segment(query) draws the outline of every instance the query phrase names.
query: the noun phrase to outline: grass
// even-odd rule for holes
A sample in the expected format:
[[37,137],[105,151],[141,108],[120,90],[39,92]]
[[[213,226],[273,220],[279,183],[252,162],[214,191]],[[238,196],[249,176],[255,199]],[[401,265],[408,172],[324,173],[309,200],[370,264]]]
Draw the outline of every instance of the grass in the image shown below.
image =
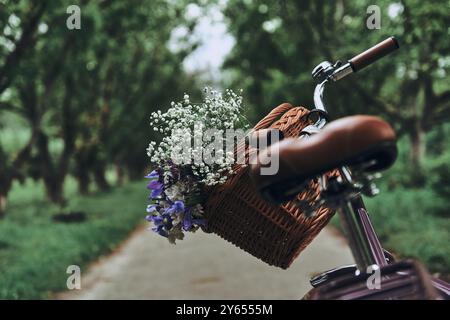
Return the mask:
[[431,189],[404,189],[400,188],[388,191],[385,187],[377,198],[367,199],[366,204],[377,232],[385,248],[394,252],[403,257],[414,257],[425,263],[431,272],[440,273],[448,279],[450,272],[450,220],[445,212],[445,201],[438,197]]
[[[392,252],[399,258],[414,258],[423,261],[431,273],[436,273],[446,279],[450,280],[450,231],[449,207],[448,199],[438,196],[434,190],[429,187],[420,189],[406,188],[398,186],[389,188],[389,178],[396,175],[395,170],[393,175],[387,175],[386,179],[380,183],[381,194],[373,198],[364,198],[370,216],[383,247]],[[339,220],[335,217],[332,222],[339,227]]]
[[76,195],[76,184],[71,178],[66,183],[66,195],[69,201],[67,210],[82,211],[87,213],[87,220],[80,223],[58,223],[51,220],[52,215],[59,212],[59,208],[48,203],[45,199],[42,185],[33,183],[29,181],[23,186],[15,185],[11,195],[7,215],[0,223],[0,299],[41,299],[48,298],[52,292],[65,289],[67,277],[66,270],[69,265],[79,265],[82,269],[91,261],[101,255],[111,251],[143,220],[146,195],[146,191],[142,182],[132,183],[105,193],[95,192],[92,196],[82,197]]
[[[399,155],[395,165],[384,173],[382,179],[376,182],[381,192],[378,196],[371,198],[364,197],[365,203],[376,231],[384,247],[400,258],[408,257],[417,259],[425,263],[430,272],[440,274],[445,280],[450,280],[450,199],[447,193],[443,192],[449,189],[448,173],[450,169],[437,171],[433,168],[444,163],[449,166],[450,153],[444,140],[435,139],[429,143],[430,149],[424,161],[424,167],[426,174],[426,184],[421,188],[404,188],[413,171],[408,167],[409,157],[409,142],[403,137],[398,143]],[[450,133],[450,125],[443,128],[446,133]],[[338,219],[334,218],[333,223],[338,226]],[[443,150],[433,152],[433,148]]]

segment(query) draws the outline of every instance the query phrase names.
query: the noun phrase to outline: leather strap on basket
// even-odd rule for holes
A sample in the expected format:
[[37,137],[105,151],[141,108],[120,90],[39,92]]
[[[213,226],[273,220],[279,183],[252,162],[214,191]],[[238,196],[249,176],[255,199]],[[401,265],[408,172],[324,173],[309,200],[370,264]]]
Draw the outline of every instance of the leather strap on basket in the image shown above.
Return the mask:
[[[291,109],[295,107],[288,103],[283,103],[276,107],[253,127],[251,131],[252,132],[259,130],[268,128],[277,120],[284,114]],[[237,146],[235,150],[235,156],[239,154],[245,150],[245,158],[246,162],[248,161],[251,151],[245,141],[241,141]],[[236,170],[242,166],[239,165],[235,165],[234,170]]]
[[293,108],[292,104],[287,103],[283,103],[275,108],[261,120],[255,125],[253,129],[256,130],[264,129],[270,127],[270,125],[282,115],[289,110]]

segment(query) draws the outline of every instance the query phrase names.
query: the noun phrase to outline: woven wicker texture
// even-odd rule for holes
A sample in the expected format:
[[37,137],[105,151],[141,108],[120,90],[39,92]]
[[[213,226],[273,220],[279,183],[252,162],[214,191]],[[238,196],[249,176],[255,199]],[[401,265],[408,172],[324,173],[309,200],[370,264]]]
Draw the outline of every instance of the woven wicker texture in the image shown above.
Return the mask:
[[[212,189],[205,205],[205,216],[207,220],[206,232],[213,232],[256,257],[269,264],[283,268],[288,268],[301,251],[308,245],[329,221],[334,212],[328,208],[320,208],[312,218],[306,218],[294,202],[289,202],[279,206],[272,205],[264,201],[256,192],[248,175],[248,167],[236,163],[233,168],[234,174],[230,176],[226,183]],[[309,111],[302,107],[294,107],[287,102],[278,106],[255,126],[254,130],[270,128],[281,130],[285,138],[298,136],[303,128],[309,124],[308,115]],[[319,195],[319,187],[317,182],[311,181],[308,186],[296,197],[300,200],[311,202],[317,199]]]

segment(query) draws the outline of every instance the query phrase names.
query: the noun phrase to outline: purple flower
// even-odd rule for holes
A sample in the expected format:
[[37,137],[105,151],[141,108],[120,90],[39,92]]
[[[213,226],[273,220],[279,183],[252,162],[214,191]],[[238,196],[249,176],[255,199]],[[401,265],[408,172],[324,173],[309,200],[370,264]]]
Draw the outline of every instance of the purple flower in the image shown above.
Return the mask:
[[162,226],[156,226],[152,228],[152,231],[159,234],[159,235],[167,238],[168,237],[168,233],[164,228],[164,226],[160,225]]
[[173,221],[169,214],[164,214],[162,215],[149,215],[145,218],[149,221],[154,222],[152,223],[156,226],[163,226],[168,228],[168,229],[172,228],[173,225],[172,222]]
[[168,233],[168,232],[173,226],[173,221],[169,214],[162,214],[164,215],[156,216],[148,215],[145,220],[151,221],[154,225],[155,226],[151,229],[155,232],[161,235],[167,237]]
[[159,178],[159,175],[157,171],[155,170],[153,170],[153,171],[149,173],[149,174],[145,176],[145,178],[152,179]]
[[163,185],[162,183],[156,180],[153,180],[149,182],[147,186],[148,189],[153,190],[161,188]]
[[147,186],[147,189],[152,190],[151,197],[154,198],[155,198],[161,194],[163,190],[164,184],[156,180],[151,180]]
[[184,212],[185,208],[184,202],[179,200],[177,200],[167,209],[166,210],[167,213],[171,214],[175,213],[179,213]]
[[189,231],[192,227],[193,222],[192,221],[192,215],[190,210],[187,210],[184,216],[183,223],[183,228],[185,231]]
[[183,230],[188,231],[195,225],[204,225],[205,223],[206,222],[202,219],[194,219],[190,210],[186,210],[183,221]]
[[157,211],[157,207],[159,206],[155,205],[148,205],[146,210],[149,214],[150,213]]

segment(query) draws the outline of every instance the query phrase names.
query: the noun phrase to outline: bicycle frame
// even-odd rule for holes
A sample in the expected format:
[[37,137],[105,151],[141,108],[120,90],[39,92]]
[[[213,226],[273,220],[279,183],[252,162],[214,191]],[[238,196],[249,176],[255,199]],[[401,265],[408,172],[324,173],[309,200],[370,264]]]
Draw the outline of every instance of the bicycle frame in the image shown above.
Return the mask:
[[[333,273],[337,276],[343,273],[350,272],[366,272],[375,265],[379,267],[385,266],[394,261],[393,257],[382,247],[372,224],[361,195],[357,196],[344,202],[339,209],[339,216],[343,227],[349,241],[349,245],[357,266],[349,266],[333,269],[311,279],[311,284],[316,287],[329,280],[333,279]],[[323,62],[313,70],[313,77],[322,80],[316,85],[314,93],[314,104],[319,117],[315,123],[309,127],[305,128],[307,132],[312,133],[320,131],[327,123],[327,110],[324,101],[324,91],[327,83],[337,81],[352,73],[349,62],[341,67],[339,62],[332,66],[329,62]],[[440,292],[450,298],[450,284],[439,279],[433,278],[432,285]],[[352,183],[352,174],[348,167],[341,167],[339,170],[341,178],[348,183]],[[320,74],[320,72],[325,73],[325,76]],[[377,193],[374,189],[373,196]]]

